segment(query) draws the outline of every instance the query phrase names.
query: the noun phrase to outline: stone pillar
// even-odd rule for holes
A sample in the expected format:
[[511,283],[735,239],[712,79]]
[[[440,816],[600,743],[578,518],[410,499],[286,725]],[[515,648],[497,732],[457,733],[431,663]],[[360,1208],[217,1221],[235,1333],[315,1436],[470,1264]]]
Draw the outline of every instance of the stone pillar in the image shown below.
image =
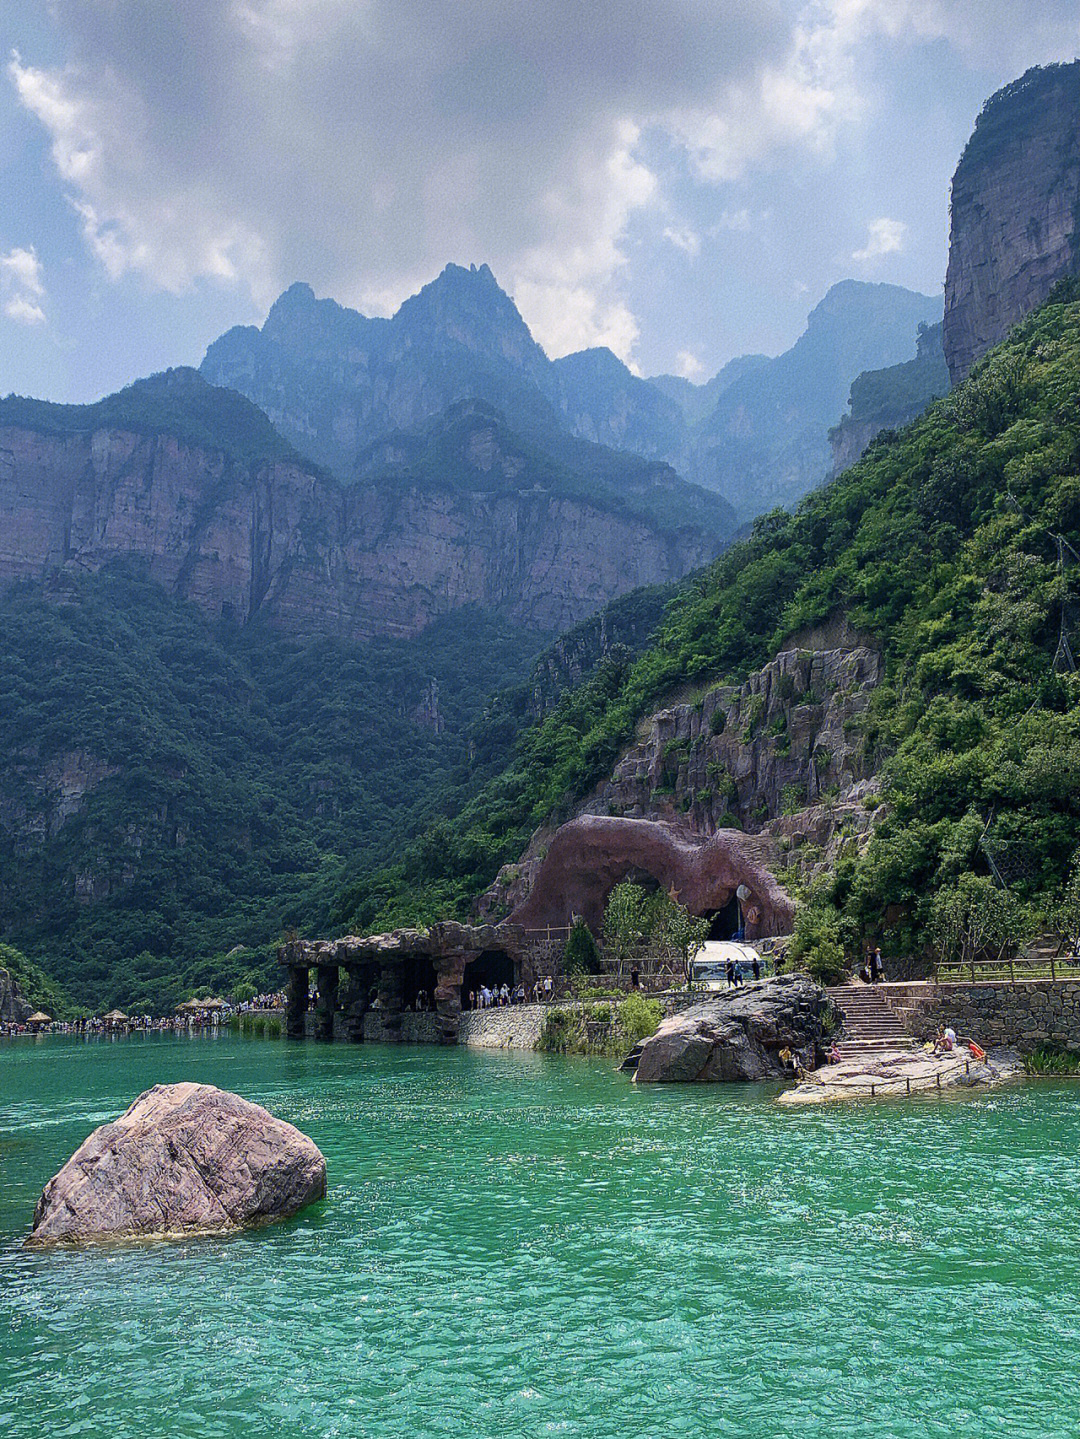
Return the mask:
[[384,1032],[383,1037],[388,1042],[399,1041],[403,1015],[403,960],[384,962],[380,970],[378,984],[378,995],[381,1025]]
[[461,1012],[461,987],[463,983],[466,963],[478,957],[474,954],[461,953],[440,957],[437,961],[437,981],[434,995],[437,1023],[443,1043],[455,1045],[458,1041]]
[[286,1036],[292,1039],[301,1039],[305,1037],[305,1017],[307,1013],[309,998],[309,973],[306,965],[290,964],[288,972],[286,1014]]
[[347,1036],[351,1043],[359,1043],[364,1041],[364,1018],[370,1007],[369,993],[373,976],[370,966],[350,965],[347,969],[347,979],[342,1003],[347,1015]]
[[337,1007],[339,972],[337,964],[327,965],[320,964],[317,969],[318,985],[318,998],[316,1028],[316,1037],[326,1040],[333,1040],[334,1015]]

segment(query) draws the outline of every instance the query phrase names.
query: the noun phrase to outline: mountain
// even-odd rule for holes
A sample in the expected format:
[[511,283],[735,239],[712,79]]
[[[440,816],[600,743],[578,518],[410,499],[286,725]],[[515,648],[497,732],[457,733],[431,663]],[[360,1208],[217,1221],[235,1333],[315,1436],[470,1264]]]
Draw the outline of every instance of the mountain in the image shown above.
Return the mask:
[[695,462],[690,475],[700,483],[721,492],[744,520],[779,505],[791,505],[824,480],[832,465],[827,433],[844,411],[852,381],[863,371],[882,368],[914,357],[918,325],[932,325],[941,319],[941,301],[891,285],[846,281],[833,286],[810,314],[805,332],[790,350],[764,365],[756,364],[723,389],[711,414],[700,424],[694,436]]
[[200,368],[209,383],[234,389],[261,407],[279,432],[302,453],[346,480],[352,477],[358,455],[382,437],[419,428],[460,400],[482,400],[502,411],[517,430],[558,430],[550,363],[486,265],[467,269],[452,264],[401,307],[392,319],[370,319],[329,299],[317,300],[309,285],[295,283],[274,304],[262,329],[235,327],[210,346]]
[[593,348],[556,360],[552,367],[558,383],[558,409],[571,433],[615,449],[626,450],[645,457],[663,460],[685,471],[682,454],[685,441],[685,421],[681,407],[651,383],[636,376],[607,348]]
[[827,432],[844,410],[850,385],[860,372],[914,357],[916,325],[940,319],[940,303],[895,287],[846,282],[833,288],[811,315],[806,334],[779,358],[739,356],[703,387],[669,377],[643,381],[608,349],[590,349],[550,362],[488,267],[449,266],[389,319],[369,319],[296,283],[275,302],[263,327],[233,328],[209,347],[200,372],[214,385],[232,387],[260,407],[293,448],[346,482],[371,472],[372,456],[393,448],[462,401],[481,401],[499,410],[513,431],[549,453],[561,438],[573,437],[671,466],[681,475],[722,495],[742,520],[764,508],[793,501],[824,479],[829,467]]
[[140,560],[150,578],[209,613],[245,623],[257,617],[283,631],[355,638],[415,634],[436,616],[472,606],[498,612],[514,624],[544,633],[568,627],[614,596],[640,585],[669,582],[715,556],[732,519],[722,503],[682,482],[668,469],[563,438],[554,455],[516,437],[496,411],[475,405],[448,411],[413,440],[409,463],[382,461],[348,487],[298,455],[255,406],[234,391],[210,386],[193,370],[176,370],[137,384],[93,406],[59,406],[12,398],[0,402],[0,584],[66,569],[94,569],[121,555]]
[[736,357],[725,364],[717,374],[703,384],[697,384],[683,377],[667,374],[651,377],[649,383],[675,401],[682,409],[686,422],[692,426],[706,419],[714,410],[721,395],[744,375],[769,364],[771,358],[760,353]]
[[953,382],[965,377],[974,362],[1045,298],[1059,279],[1080,273],[1080,60],[1068,64],[1037,67],[993,95],[982,109],[952,181],[950,244],[945,303],[944,350]]
[[990,859],[1009,885],[1010,924],[1044,924],[1080,854],[1080,693],[1069,654],[1080,642],[1072,603],[1080,541],[1080,415],[1070,399],[1080,388],[1080,281],[1066,282],[958,387],[900,433],[880,438],[854,466],[806,499],[794,514],[771,514],[674,597],[646,651],[625,666],[599,667],[519,736],[510,765],[386,872],[353,880],[338,909],[340,923],[426,922],[436,911],[466,913],[503,864],[509,866],[485,903],[520,899],[556,825],[580,813],[645,815],[706,835],[734,826],[751,832],[757,852],[805,902],[800,932],[835,955],[878,936],[893,955],[920,955],[933,922],[968,884],[992,887]]
[[839,473],[857,460],[875,436],[883,430],[901,428],[926,410],[930,403],[948,392],[950,380],[942,345],[942,327],[940,323],[933,326],[920,326],[915,359],[882,369],[864,372],[852,383],[848,411],[829,433],[834,473]]
[[41,963],[80,1004],[166,1011],[199,985],[228,990],[241,978],[261,991],[279,983],[272,945],[289,926],[325,926],[347,860],[378,867],[438,812],[437,797],[471,772],[483,776],[505,761],[514,727],[489,726],[478,748],[470,737],[488,693],[525,680],[545,637],[472,609],[437,619],[416,638],[358,643],[311,633],[283,634],[254,619],[242,627],[176,596],[146,577],[145,566],[121,558],[89,572],[73,568],[12,587],[0,598],[0,934]]

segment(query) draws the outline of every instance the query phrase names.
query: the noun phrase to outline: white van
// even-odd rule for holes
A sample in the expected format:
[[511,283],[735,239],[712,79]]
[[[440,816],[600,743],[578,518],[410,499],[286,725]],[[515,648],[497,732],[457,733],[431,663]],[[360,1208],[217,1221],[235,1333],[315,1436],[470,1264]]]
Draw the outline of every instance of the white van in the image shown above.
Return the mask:
[[741,978],[745,981],[753,978],[753,961],[758,960],[762,977],[766,972],[768,963],[751,944],[734,941],[706,941],[691,962],[691,982],[693,986],[711,991],[727,989],[727,964],[733,961]]

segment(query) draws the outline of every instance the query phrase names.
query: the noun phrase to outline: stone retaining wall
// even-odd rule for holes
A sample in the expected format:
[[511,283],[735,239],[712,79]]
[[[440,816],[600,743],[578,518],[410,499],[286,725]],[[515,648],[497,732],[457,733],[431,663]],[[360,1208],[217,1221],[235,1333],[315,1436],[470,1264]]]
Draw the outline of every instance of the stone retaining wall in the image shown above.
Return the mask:
[[[485,1049],[511,1049],[534,1050],[539,1040],[545,1014],[550,1007],[572,1011],[582,1007],[576,1001],[559,999],[550,1004],[511,1006],[461,1012],[459,1044]],[[413,1012],[406,1011],[398,1016],[401,1027],[388,1031],[384,1023],[384,1011],[369,1010],[364,1017],[364,1041],[369,1042],[419,1043],[442,1044],[443,1039],[434,1011]],[[706,997],[703,992],[671,991],[652,996],[659,1000],[665,1017],[688,1007]],[[333,1038],[335,1042],[349,1041],[348,1016],[340,1010],[334,1014]],[[317,1037],[317,1014],[312,1010],[305,1015],[305,1036],[309,1039]],[[592,1004],[615,1004],[619,1001],[587,1001]]]
[[462,1012],[459,1032],[459,1043],[471,1047],[490,1049],[504,1048],[534,1050],[539,1039],[545,1014],[551,1006],[531,1004]]
[[933,1038],[942,1024],[951,1024],[959,1034],[974,1038],[983,1048],[1005,1044],[1027,1053],[1043,1044],[1056,1048],[1080,1050],[1080,981],[1038,980],[1013,983],[887,983],[877,990],[887,1000],[912,1034],[919,1039]]

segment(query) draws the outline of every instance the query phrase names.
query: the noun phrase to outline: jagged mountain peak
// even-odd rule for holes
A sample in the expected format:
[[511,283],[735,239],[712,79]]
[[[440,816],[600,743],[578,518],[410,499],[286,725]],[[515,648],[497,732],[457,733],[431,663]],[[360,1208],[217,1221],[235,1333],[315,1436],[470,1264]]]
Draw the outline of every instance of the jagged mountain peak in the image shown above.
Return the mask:
[[546,356],[535,340],[511,297],[501,289],[488,265],[464,267],[449,263],[437,277],[401,305],[392,322],[396,329],[443,344],[460,345],[476,353],[489,353],[538,371],[548,364]]

